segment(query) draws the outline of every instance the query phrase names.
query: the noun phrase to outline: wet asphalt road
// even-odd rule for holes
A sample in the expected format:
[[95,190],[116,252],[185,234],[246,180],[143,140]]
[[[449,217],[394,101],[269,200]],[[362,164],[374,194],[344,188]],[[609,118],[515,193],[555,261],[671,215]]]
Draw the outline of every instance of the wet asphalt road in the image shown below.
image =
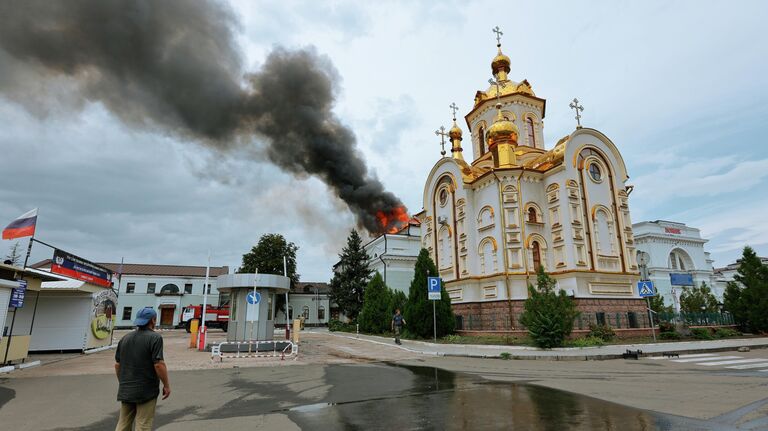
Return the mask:
[[[378,364],[316,365],[176,372],[171,374],[173,391],[171,399],[160,402],[155,423],[156,429],[235,429],[444,430],[514,429],[527,430],[668,430],[735,429],[728,425],[652,413],[561,391],[520,383],[492,382],[477,376],[451,372],[436,368]],[[116,382],[113,376],[94,375],[0,380],[0,422],[15,430],[114,430],[118,405],[114,400]]]

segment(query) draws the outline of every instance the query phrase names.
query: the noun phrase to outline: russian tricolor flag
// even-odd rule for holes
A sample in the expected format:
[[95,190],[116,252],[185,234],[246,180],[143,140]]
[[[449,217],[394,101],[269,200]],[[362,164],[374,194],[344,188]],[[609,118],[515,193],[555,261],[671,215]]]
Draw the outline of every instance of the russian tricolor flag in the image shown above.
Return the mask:
[[36,208],[22,215],[9,224],[2,232],[2,239],[12,239],[30,236],[34,236],[37,218],[38,209]]

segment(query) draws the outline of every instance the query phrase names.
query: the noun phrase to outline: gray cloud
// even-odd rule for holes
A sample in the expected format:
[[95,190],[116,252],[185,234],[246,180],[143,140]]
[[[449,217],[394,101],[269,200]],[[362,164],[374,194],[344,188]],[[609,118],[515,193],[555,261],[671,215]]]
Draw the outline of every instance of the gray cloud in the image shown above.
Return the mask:
[[[32,112],[49,114],[43,107],[48,98],[39,92],[28,98],[26,93],[34,88],[27,80],[23,65],[29,65],[36,79],[70,77],[68,91],[55,95],[76,105],[86,100],[100,102],[125,123],[133,127],[170,133],[185,139],[193,139],[224,153],[235,147],[253,145],[256,137],[265,142],[267,158],[285,171],[300,176],[314,175],[323,180],[355,215],[359,225],[370,232],[382,232],[398,227],[406,216],[404,205],[369,173],[364,160],[357,150],[355,135],[331,112],[335,99],[337,75],[330,62],[311,49],[292,51],[276,48],[268,55],[260,70],[243,76],[241,57],[233,41],[234,16],[229,10],[213,2],[154,1],[77,0],[66,3],[51,3],[46,1],[0,2],[0,45],[8,55],[0,56],[0,68],[13,70],[13,79],[0,81],[0,90],[13,100],[22,101]],[[17,91],[17,81],[26,92],[21,94]]]

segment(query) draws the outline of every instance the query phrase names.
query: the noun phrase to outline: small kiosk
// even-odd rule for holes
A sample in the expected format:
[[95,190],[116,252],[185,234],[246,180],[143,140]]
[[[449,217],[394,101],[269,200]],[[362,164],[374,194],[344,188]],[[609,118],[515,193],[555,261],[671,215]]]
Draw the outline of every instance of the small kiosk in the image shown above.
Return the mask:
[[268,274],[240,273],[236,274],[228,274],[217,277],[217,287],[220,292],[230,293],[230,313],[227,336],[227,341],[231,342],[254,341],[266,341],[273,340],[274,334],[276,295],[285,295],[290,289],[290,279],[284,276]]

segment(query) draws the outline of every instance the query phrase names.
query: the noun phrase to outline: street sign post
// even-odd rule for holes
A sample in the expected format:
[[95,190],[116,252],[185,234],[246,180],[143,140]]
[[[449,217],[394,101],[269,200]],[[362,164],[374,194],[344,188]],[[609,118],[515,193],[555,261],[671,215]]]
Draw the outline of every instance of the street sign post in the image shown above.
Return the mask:
[[649,298],[656,295],[655,287],[652,281],[646,280],[642,280],[637,283],[637,285],[639,296],[645,298],[647,307],[650,324],[654,341],[656,341],[655,328],[653,318],[652,311]]
[[427,276],[428,294],[428,299],[432,301],[433,307],[433,333],[434,339],[436,342],[436,310],[435,301],[441,300],[441,279],[438,277],[433,277]]

